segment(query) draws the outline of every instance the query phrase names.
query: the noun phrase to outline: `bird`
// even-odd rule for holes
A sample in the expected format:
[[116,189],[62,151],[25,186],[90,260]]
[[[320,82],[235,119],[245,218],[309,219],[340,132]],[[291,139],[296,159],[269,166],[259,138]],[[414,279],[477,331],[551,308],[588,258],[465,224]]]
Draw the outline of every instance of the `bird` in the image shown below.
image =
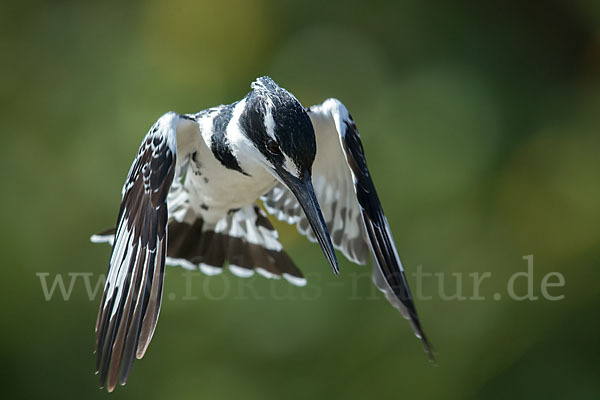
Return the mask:
[[91,237],[92,242],[109,242],[112,248],[95,329],[96,372],[101,386],[112,392],[117,385],[126,383],[134,361],[144,356],[154,334],[161,306],[165,265],[174,265],[214,275],[227,270],[240,277],[248,277],[257,273],[268,278],[283,279],[294,285],[303,286],[307,280],[285,251],[267,214],[281,221],[296,225],[299,232],[313,242],[318,242],[334,274],[340,273],[335,248],[353,263],[364,264],[373,259],[373,282],[389,301],[409,322],[415,335],[420,339],[430,360],[434,359],[431,346],[423,331],[397,250],[367,165],[362,143],[355,122],[346,108],[338,99],[330,98],[318,105],[304,107],[293,94],[266,75],[253,81],[250,91],[239,101],[206,109],[194,114],[166,113],[157,120],[143,139],[122,189],[122,198],[115,227]]

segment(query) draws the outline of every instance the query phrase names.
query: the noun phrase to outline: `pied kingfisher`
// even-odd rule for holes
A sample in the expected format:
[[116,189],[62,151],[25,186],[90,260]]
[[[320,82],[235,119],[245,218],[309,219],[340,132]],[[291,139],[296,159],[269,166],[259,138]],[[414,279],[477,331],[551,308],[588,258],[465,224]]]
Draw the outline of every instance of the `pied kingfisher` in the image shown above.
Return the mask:
[[318,241],[335,274],[339,272],[334,247],[355,263],[366,264],[369,250],[374,259],[373,281],[389,301],[409,321],[416,336],[422,340],[426,352],[432,360],[431,348],[422,330],[390,229],[371,179],[357,128],[345,106],[337,99],[329,99],[318,105],[304,108],[294,95],[279,86],[269,77],[260,77],[251,86],[252,90],[240,101],[190,114],[166,113],[154,124],[142,142],[122,190],[122,200],[115,228],[92,237],[93,242],[108,242],[113,245],[103,294],[96,324],[97,371],[100,375],[100,384],[112,391],[118,382],[125,384],[134,359],[143,357],[155,330],[161,304],[165,263],[200,270],[209,275],[221,273],[226,263],[230,272],[241,277],[251,277],[255,272],[269,278],[283,278],[295,285],[302,286],[307,282],[283,249],[276,231],[257,202],[260,198],[265,210],[280,220],[293,224],[313,242]]

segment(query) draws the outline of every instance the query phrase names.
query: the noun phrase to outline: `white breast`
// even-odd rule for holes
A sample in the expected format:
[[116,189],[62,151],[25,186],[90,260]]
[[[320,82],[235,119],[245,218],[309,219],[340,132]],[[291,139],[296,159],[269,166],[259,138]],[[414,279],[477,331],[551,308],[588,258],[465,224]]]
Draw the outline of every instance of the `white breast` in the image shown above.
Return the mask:
[[[228,169],[215,158],[210,148],[211,144],[212,117],[208,114],[198,121],[200,128],[201,136],[191,152],[187,173],[184,184],[189,196],[189,205],[194,209],[195,213],[200,214],[206,222],[215,223],[232,209],[237,209],[253,203],[261,196],[270,190],[276,183],[275,179],[258,161],[253,153],[254,149],[249,141],[234,123],[230,123],[227,129],[227,137],[230,145],[241,167],[248,175],[243,174],[236,170]],[[241,113],[244,105],[242,100],[236,106],[231,121],[238,121],[236,113]]]

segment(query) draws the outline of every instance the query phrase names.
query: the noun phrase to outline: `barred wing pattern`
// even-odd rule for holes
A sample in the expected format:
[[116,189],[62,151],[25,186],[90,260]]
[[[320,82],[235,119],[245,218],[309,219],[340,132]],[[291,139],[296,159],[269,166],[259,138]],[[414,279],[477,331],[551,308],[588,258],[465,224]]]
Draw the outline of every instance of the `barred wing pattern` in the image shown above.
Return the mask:
[[167,240],[166,226],[168,218],[166,198],[174,177],[177,145],[176,130],[181,117],[174,113],[167,113],[157,121],[146,136],[132,165],[125,183],[107,275],[107,279],[96,324],[96,333],[97,371],[100,375],[100,384],[112,391],[118,382],[125,384],[134,359],[143,357],[154,333],[161,305]]
[[[367,247],[375,260],[373,271],[373,281],[389,301],[409,321],[416,336],[421,339],[428,357],[433,360],[431,347],[422,329],[398,253],[395,246],[389,225],[385,216],[368,169],[364,152],[358,131],[352,118],[344,105],[336,99],[329,99],[321,104],[309,107],[307,111],[313,124],[317,141],[317,157],[314,163],[312,172],[316,193],[335,246],[351,261],[362,264],[367,263]],[[305,218],[292,194],[282,186],[278,186],[262,198],[267,210],[281,220],[297,224],[299,231],[312,240]]]

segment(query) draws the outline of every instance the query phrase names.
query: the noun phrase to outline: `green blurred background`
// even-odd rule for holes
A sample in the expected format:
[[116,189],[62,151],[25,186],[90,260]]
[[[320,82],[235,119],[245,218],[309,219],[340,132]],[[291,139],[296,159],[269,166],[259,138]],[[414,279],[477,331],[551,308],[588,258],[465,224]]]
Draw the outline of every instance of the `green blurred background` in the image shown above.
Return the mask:
[[[89,235],[114,224],[122,185],[138,145],[150,125],[165,111],[192,112],[242,98],[254,78],[267,74],[309,106],[333,95],[344,102],[358,123],[375,181],[408,274],[421,265],[425,272],[443,273],[446,293],[456,292],[453,273],[462,273],[464,295],[473,295],[470,273],[492,273],[479,290],[486,300],[442,300],[438,279],[424,279],[422,290],[433,299],[416,301],[423,323],[438,352],[438,367],[430,365],[404,319],[373,289],[362,268],[341,260],[342,275],[335,279],[318,247],[309,243],[292,228],[278,223],[284,245],[309,278],[309,287],[299,288],[261,278],[243,282],[227,273],[219,277],[193,277],[192,294],[199,299],[185,301],[186,280],[179,269],[170,269],[166,279],[165,299],[156,335],[145,358],[135,363],[128,385],[115,391],[111,398],[240,399],[363,398],[500,399],[510,398],[600,399],[598,356],[600,289],[600,2],[594,0],[482,1],[316,1],[286,2],[273,0],[109,2],[57,1],[0,2],[0,108],[3,252],[1,355],[3,398],[106,398],[94,375],[93,333],[99,297],[89,300],[82,280],[76,281],[69,302],[57,294],[46,302],[37,273],[61,274],[91,272],[93,284],[106,269],[110,248],[89,243]],[[526,269],[525,255],[534,254],[534,289],[539,301],[509,300],[505,290],[510,276]],[[558,302],[540,298],[540,281],[552,270],[563,274],[566,284],[549,292],[566,296]],[[517,293],[527,291],[525,279],[518,279]]]

